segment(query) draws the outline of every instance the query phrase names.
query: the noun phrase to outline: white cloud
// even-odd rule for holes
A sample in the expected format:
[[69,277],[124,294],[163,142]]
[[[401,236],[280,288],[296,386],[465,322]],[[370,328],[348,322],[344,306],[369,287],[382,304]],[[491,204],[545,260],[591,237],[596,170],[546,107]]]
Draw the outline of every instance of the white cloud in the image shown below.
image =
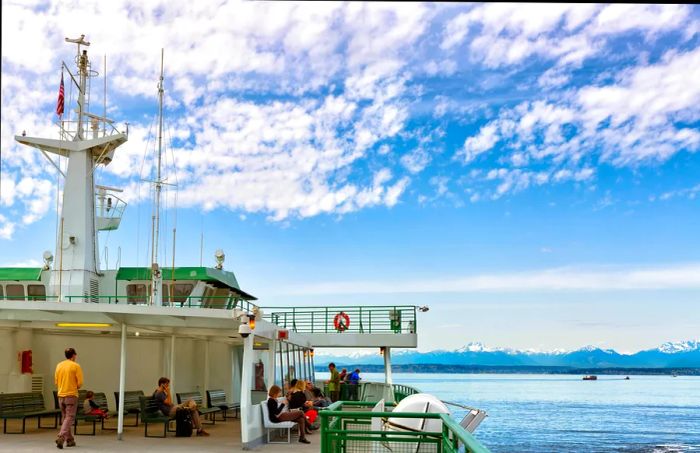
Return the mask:
[[[477,5],[467,12],[459,14],[447,23],[444,29],[441,47],[446,50],[453,49],[472,36],[468,46],[470,59],[483,62],[488,67],[498,67],[520,63],[533,55],[557,60],[559,65],[578,65],[587,58],[599,52],[604,46],[605,39],[611,35],[635,30],[646,34],[648,38],[661,31],[679,29],[690,20],[690,8],[684,5],[625,5],[541,4],[511,4],[502,3]],[[548,82],[563,83],[561,76]]]
[[[548,165],[547,176],[554,182],[570,180],[579,182],[589,180],[596,173],[590,162],[610,163],[616,166],[636,166],[650,162],[663,162],[679,152],[694,152],[700,150],[700,132],[681,124],[700,119],[700,84],[694,82],[700,79],[700,48],[684,53],[669,51],[655,64],[638,66],[620,73],[615,83],[604,85],[588,85],[559,97],[557,102],[543,100],[525,102],[513,108],[505,109],[493,120],[482,127],[479,133],[466,139],[464,149],[455,154],[456,158],[466,157],[467,163],[479,153],[491,149],[498,138],[503,144],[501,151],[510,151],[512,164],[519,167],[524,161],[534,165]],[[495,173],[502,181],[495,195],[519,190],[546,177],[534,179],[532,172],[522,169],[511,170],[501,169],[502,173]]]
[[493,148],[493,146],[499,141],[498,126],[495,124],[487,124],[481,128],[477,135],[466,139],[462,150],[457,153],[457,157],[462,157],[465,163],[468,163],[474,160],[479,155]]
[[461,277],[392,281],[353,281],[311,282],[278,289],[281,293],[291,295],[385,294],[400,293],[467,293],[490,292],[537,292],[560,291],[622,291],[676,289],[700,289],[700,264],[695,263],[650,267],[615,267],[581,268],[571,267],[547,269],[537,271],[470,275]]
[[654,201],[658,200],[663,201],[669,200],[675,198],[684,198],[692,200],[696,199],[700,194],[700,184],[688,188],[669,191],[663,193],[657,197],[653,195],[650,199],[650,201]]

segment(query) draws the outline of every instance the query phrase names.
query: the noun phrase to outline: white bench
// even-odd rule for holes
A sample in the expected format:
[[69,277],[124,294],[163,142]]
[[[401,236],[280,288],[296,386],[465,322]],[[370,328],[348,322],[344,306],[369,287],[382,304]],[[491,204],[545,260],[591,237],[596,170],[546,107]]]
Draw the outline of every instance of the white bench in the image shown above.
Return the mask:
[[[275,423],[270,420],[269,411],[267,405],[267,400],[260,403],[262,413],[263,421],[263,425],[267,433],[267,443],[291,443],[291,429],[296,426],[296,423],[292,421],[286,421]],[[287,442],[272,442],[270,439],[270,431],[274,429],[287,430]],[[286,405],[283,412],[287,411]]]

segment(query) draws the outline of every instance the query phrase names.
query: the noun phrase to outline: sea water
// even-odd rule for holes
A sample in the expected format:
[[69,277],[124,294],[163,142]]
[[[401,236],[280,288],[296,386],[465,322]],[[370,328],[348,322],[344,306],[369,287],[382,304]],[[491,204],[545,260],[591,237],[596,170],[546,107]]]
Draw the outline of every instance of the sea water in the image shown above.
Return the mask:
[[[494,374],[427,374],[393,373],[394,383],[413,386],[424,392],[433,394],[441,399],[485,410],[489,415],[474,433],[475,437],[494,453],[591,452],[666,452],[700,451],[700,377],[644,376],[632,376],[626,381],[623,376],[599,376],[597,381],[583,381],[581,376],[574,375]],[[363,373],[363,380],[381,382],[384,378],[382,373]],[[466,411],[456,407],[451,407],[455,419],[460,420]],[[317,373],[317,378],[322,379],[326,373]]]

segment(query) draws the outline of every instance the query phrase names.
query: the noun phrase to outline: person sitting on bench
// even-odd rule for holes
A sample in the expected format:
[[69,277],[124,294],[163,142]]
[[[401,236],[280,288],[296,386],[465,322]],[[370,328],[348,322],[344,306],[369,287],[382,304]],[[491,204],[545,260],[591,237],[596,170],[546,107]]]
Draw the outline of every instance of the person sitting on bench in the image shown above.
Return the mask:
[[83,413],[86,415],[93,415],[103,417],[105,420],[110,418],[108,412],[100,408],[98,404],[94,400],[94,391],[87,391],[83,404]]
[[196,407],[196,403],[192,400],[187,401],[178,406],[173,404],[169,386],[170,380],[166,377],[161,377],[158,382],[158,387],[154,392],[153,396],[158,403],[160,411],[167,417],[174,418],[179,407],[191,410],[193,428],[195,428],[198,436],[209,436],[209,433],[205,431],[202,427],[201,421]]
[[268,408],[270,422],[277,423],[284,421],[292,421],[298,423],[299,438],[299,442],[307,444],[311,443],[306,439],[305,435],[311,433],[306,424],[306,415],[300,410],[290,410],[286,412],[282,412],[285,405],[284,403],[278,403],[277,399],[282,393],[282,389],[276,385],[272,385],[268,393],[269,397],[266,403]]

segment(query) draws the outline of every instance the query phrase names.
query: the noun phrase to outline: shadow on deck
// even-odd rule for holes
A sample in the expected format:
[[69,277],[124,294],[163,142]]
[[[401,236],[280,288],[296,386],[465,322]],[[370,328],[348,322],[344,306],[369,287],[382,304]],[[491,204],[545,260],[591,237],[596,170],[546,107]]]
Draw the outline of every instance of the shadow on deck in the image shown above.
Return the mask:
[[[117,452],[121,453],[150,452],[197,452],[223,452],[242,451],[240,433],[240,420],[230,419],[225,422],[217,421],[215,425],[205,425],[206,430],[212,435],[207,437],[176,438],[174,433],[169,433],[167,438],[145,438],[143,426],[124,428],[123,440],[117,440],[116,431],[101,431],[98,427],[96,436],[80,435],[76,437],[76,448],[63,448],[68,452]],[[26,434],[0,434],[0,450],[11,452],[37,452],[58,451],[54,443],[58,430],[46,429],[37,429],[35,420],[28,420]],[[292,451],[300,453],[316,453],[320,451],[320,434],[309,435],[310,445],[299,444],[296,440],[296,435],[293,433],[291,446],[286,444],[264,445],[255,450],[266,453],[288,453]],[[8,430],[12,431],[21,429],[21,421],[8,420]],[[88,426],[81,426],[80,431],[89,430]],[[107,426],[116,426],[116,421]],[[154,432],[158,429],[154,425]]]

